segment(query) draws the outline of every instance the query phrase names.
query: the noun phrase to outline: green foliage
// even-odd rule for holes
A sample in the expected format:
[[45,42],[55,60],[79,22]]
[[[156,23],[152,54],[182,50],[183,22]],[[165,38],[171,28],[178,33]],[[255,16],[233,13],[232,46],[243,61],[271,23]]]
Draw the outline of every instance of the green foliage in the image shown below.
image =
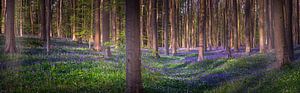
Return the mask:
[[[125,36],[123,32],[124,38],[119,38],[118,43],[114,43],[116,56],[116,60],[110,61],[99,59],[100,54],[92,51],[80,44],[56,40],[53,40],[56,46],[52,49],[53,53],[50,55],[46,55],[40,53],[43,49],[39,47],[24,47],[20,52],[20,54],[11,55],[7,55],[0,51],[0,91],[6,93],[23,92],[21,93],[40,92],[68,92],[117,93],[124,92],[126,79],[125,48]],[[153,55],[148,52],[142,54],[142,76],[144,91],[147,93],[224,93],[268,93],[272,92],[277,93],[300,93],[300,62],[295,62],[288,67],[286,67],[281,70],[268,70],[270,64],[274,63],[274,58],[272,54],[262,55],[261,54],[233,59],[227,59],[205,60],[202,62],[186,62],[186,57],[197,57],[193,54],[186,56],[162,56],[157,59],[153,59]],[[29,38],[19,38],[16,40],[24,45],[28,44],[37,45],[40,43],[39,39]],[[3,40],[0,38],[0,44],[3,44]],[[82,46],[80,47],[73,47],[75,46]],[[107,43],[109,46],[111,43]]]

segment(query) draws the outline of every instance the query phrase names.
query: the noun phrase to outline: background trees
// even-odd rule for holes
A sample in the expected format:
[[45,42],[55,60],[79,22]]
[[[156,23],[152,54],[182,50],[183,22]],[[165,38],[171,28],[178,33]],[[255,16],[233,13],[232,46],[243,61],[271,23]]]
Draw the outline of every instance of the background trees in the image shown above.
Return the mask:
[[[5,31],[5,47],[4,51],[7,53],[16,53],[16,49],[15,36],[28,36],[35,37],[40,36],[48,53],[50,50],[50,44],[51,38],[56,39],[56,38],[65,39],[79,43],[85,43],[94,41],[93,46],[96,51],[104,53],[106,58],[113,56],[111,49],[114,53],[118,47],[126,44],[127,51],[128,75],[128,91],[140,91],[141,86],[140,73],[141,47],[152,51],[157,59],[160,55],[160,50],[165,49],[167,56],[169,53],[169,48],[171,48],[171,53],[174,57],[179,52],[185,51],[198,50],[197,61],[202,62],[207,51],[212,51],[219,50],[223,53],[227,53],[228,57],[235,57],[233,55],[238,52],[243,52],[247,54],[252,54],[260,50],[260,53],[266,53],[275,51],[277,62],[276,69],[293,61],[294,53],[294,47],[300,44],[299,19],[299,0],[278,0],[274,1],[268,0],[176,0],[131,0],[57,0],[21,0],[19,3],[14,0],[2,0],[1,3],[3,23],[1,29],[3,34]],[[124,42],[126,36],[126,43]]]

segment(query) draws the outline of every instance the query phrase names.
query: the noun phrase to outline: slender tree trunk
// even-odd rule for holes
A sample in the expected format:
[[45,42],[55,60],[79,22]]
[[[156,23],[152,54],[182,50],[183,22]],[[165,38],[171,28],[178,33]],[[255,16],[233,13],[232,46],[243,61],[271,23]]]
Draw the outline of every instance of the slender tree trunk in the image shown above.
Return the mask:
[[95,33],[94,44],[94,48],[96,51],[100,51],[101,49],[101,38],[99,37],[101,37],[100,22],[100,6],[101,0],[96,0],[95,3],[95,7],[96,9],[95,14],[94,18],[95,16]]
[[171,46],[172,50],[171,48],[172,52],[172,55],[175,55],[177,52],[177,48],[176,41],[177,43],[176,36],[177,36],[175,27],[176,25],[175,26],[176,19],[176,15],[175,17],[176,11],[175,4],[176,4],[175,0],[171,0],[170,3],[170,18],[171,32]]
[[14,20],[15,12],[15,0],[9,0],[5,2],[7,6],[6,8],[7,14],[5,22],[5,29],[6,27],[5,31],[6,29],[5,34],[5,48],[4,52],[7,53],[15,53],[17,52],[16,45],[14,30],[14,26],[15,18]]
[[297,0],[297,21],[296,19],[297,23],[298,24],[296,24],[298,29],[297,29],[296,33],[297,31],[296,35],[297,33],[298,38],[296,38],[297,40],[297,45],[299,45],[300,43],[300,30],[299,32],[300,28],[299,15],[300,10],[299,7],[299,0]]
[[58,2],[57,9],[57,37],[61,38],[62,36],[61,35],[62,21],[62,8],[63,4],[62,6],[63,2],[62,4],[63,0],[59,0]]
[[226,0],[225,3],[224,19],[224,31],[225,29],[224,34],[224,40],[225,48],[227,53],[227,57],[229,58],[232,57],[231,52],[230,45],[231,39],[230,41],[230,36],[231,30],[230,32],[232,25],[231,27],[230,17],[228,13],[229,13],[230,6],[228,5],[230,5],[230,1],[228,1]]
[[245,48],[246,52],[246,53],[250,53],[251,51],[251,46],[250,42],[251,42],[250,36],[251,26],[251,18],[250,18],[252,14],[251,12],[251,8],[249,7],[251,7],[250,0],[246,0],[245,13],[245,40],[246,50]]
[[142,84],[141,75],[141,58],[140,39],[140,35],[139,10],[140,12],[139,5],[139,0],[126,0],[126,38],[126,57],[127,61],[126,66],[126,89],[125,93],[141,93],[143,92],[142,88],[143,88]]
[[264,13],[265,8],[263,7],[265,6],[264,2],[265,4],[264,0],[259,0],[258,4],[259,2],[259,10],[258,8],[259,12],[259,37],[260,35],[259,39],[260,45],[259,43],[260,48],[258,49],[260,49],[260,53],[265,53],[265,11]]
[[20,4],[19,17],[19,25],[20,25],[19,30],[19,34],[22,38],[23,34],[23,19],[24,21],[23,16],[23,0],[20,0]]
[[2,12],[1,10],[2,14],[1,12],[2,16],[1,18],[2,18],[1,24],[2,22],[1,27],[1,33],[5,33],[5,29],[6,30],[5,28],[6,16],[7,13],[6,12],[7,8],[6,10],[7,6],[6,8],[7,4],[6,1],[8,0],[2,0]]
[[[44,41],[45,44],[47,40],[47,36],[46,27],[47,29],[46,24],[46,7],[45,3],[46,5],[46,0],[41,0],[41,17],[40,15],[41,19],[40,22],[41,20],[41,37],[42,41]],[[31,19],[31,24],[32,28],[31,26],[32,32],[34,32],[34,29],[33,18],[32,18]],[[31,9],[30,13],[31,11],[31,17],[32,17],[33,17],[32,11]]]
[[73,41],[77,41],[76,32],[76,18],[77,20],[76,15],[76,0],[72,0],[72,7],[73,11],[72,18],[73,16],[72,20],[72,24],[71,28],[72,38]]
[[159,58],[158,43],[158,39],[157,24],[157,18],[156,20],[157,14],[157,9],[156,4],[157,6],[157,0],[149,0],[151,1],[150,5],[152,9],[151,10],[150,12],[152,12],[151,15],[151,21],[150,19],[151,23],[150,22],[151,30],[152,35],[153,33],[152,37],[153,35],[152,40],[152,45],[153,45],[152,47],[154,51],[156,59],[157,58]]
[[1,6],[5,5],[3,3],[4,0],[1,0],[0,3],[0,11],[1,9],[0,16],[0,20],[1,18],[0,25],[1,25],[0,30],[0,34],[3,34],[5,32],[3,31],[2,30],[3,21],[2,23],[3,20],[2,19],[3,17],[2,12],[3,14],[2,10],[3,12],[3,7]]
[[140,29],[141,33],[140,31],[141,39],[141,45],[143,48],[144,44],[144,33],[143,35],[144,29],[144,8],[145,4],[144,6],[144,0],[140,0],[140,20],[139,18],[140,22]]
[[270,20],[269,26],[270,30],[269,28],[270,32],[269,30],[269,36],[268,40],[269,40],[268,44],[268,48],[270,52],[273,48],[274,50],[274,22],[273,18],[274,16],[273,11],[274,11],[272,7],[273,5],[272,0],[269,0],[268,11],[269,9],[269,16],[268,14],[269,18],[269,22]]
[[45,24],[46,28],[45,26],[46,34],[46,49],[48,54],[50,50],[50,37],[51,23],[51,4],[50,0],[45,0],[45,19],[46,17],[45,22],[46,26]]
[[165,30],[164,37],[165,37],[164,41],[165,47],[166,55],[169,55],[169,43],[168,45],[169,37],[169,27],[168,29],[169,25],[168,27],[169,23],[169,19],[168,21],[169,17],[169,0],[164,0],[164,11],[165,9],[164,14],[165,12],[164,19],[164,29],[165,27],[164,32]]
[[293,60],[294,54],[293,39],[292,30],[293,32],[293,20],[292,22],[293,18],[293,4],[292,0],[284,0],[285,2],[285,8],[284,8],[286,12],[286,17],[285,17],[286,19],[285,24],[286,22],[286,27],[285,27],[286,29],[285,34],[286,36],[285,41],[287,46],[287,50],[289,51],[287,51],[289,54],[290,60]]
[[233,23],[232,21],[233,25],[234,41],[234,51],[237,52],[239,51],[239,47],[238,44],[239,40],[239,36],[237,35],[239,35],[238,28],[238,19],[239,21],[238,16],[238,11],[237,4],[238,4],[236,0],[233,0]]
[[274,65],[274,67],[279,69],[280,68],[284,65],[289,64],[291,61],[289,53],[287,52],[288,50],[288,46],[286,44],[285,40],[286,38],[284,26],[284,10],[283,12],[284,4],[284,0],[273,0],[273,4],[274,22],[275,22],[274,27],[274,34],[275,38],[274,39],[276,55],[276,65]]
[[[206,28],[206,8],[205,10],[206,6],[206,0],[202,0],[198,2],[200,3],[200,5],[199,3],[200,7],[198,15],[199,19],[198,17],[199,21],[197,22],[199,22],[198,26],[198,30],[200,30],[199,33],[199,44],[198,57],[198,61],[203,61],[204,59],[205,44],[204,41],[204,35]],[[202,11],[204,12],[201,12]]]
[[103,9],[101,10],[103,10],[102,14],[103,12],[102,23],[102,29],[103,35],[102,33],[103,37],[102,35],[103,39],[103,43],[105,47],[105,56],[106,58],[110,58],[112,54],[111,55],[110,47],[110,43],[109,45],[110,40],[109,35],[110,37],[110,25],[109,27],[110,23],[109,16],[110,15],[107,7],[108,6],[110,1],[108,0],[104,0],[103,3]]
[[147,32],[147,44],[148,48],[153,48],[153,40],[152,42],[153,38],[153,34],[151,28],[152,30],[151,25],[151,19],[152,17],[151,16],[153,12],[152,11],[153,7],[152,9],[152,4],[150,3],[153,3],[152,0],[150,0],[148,1],[148,5],[147,20],[147,28],[146,26]]

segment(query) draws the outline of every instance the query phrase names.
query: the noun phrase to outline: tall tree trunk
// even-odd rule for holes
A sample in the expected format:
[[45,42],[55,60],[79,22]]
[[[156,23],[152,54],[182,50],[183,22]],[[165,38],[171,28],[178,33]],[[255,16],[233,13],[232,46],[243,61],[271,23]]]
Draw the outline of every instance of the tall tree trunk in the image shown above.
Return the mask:
[[77,41],[76,32],[76,19],[77,21],[76,14],[76,0],[72,0],[72,7],[73,11],[72,18],[73,16],[72,20],[72,24],[71,28],[72,38],[73,41]]
[[[46,5],[46,0],[41,0],[41,21],[40,19],[41,23],[41,39],[44,40],[42,41],[46,43],[47,39],[47,36],[46,27],[47,29],[46,24],[46,7],[45,3]],[[34,27],[33,20],[33,19],[32,17],[31,22],[32,28],[31,28],[33,32]],[[33,17],[33,14],[30,15]],[[31,10],[30,12],[32,12]]]
[[231,31],[230,31],[232,26],[231,25],[230,17],[229,14],[230,8],[229,4],[230,6],[230,1],[228,1],[226,0],[225,3],[224,19],[224,31],[225,29],[224,34],[224,40],[225,48],[227,53],[227,57],[229,58],[232,57],[231,52],[230,44],[231,40],[230,39]]
[[274,31],[275,33],[274,28],[274,19],[273,21],[274,17],[273,11],[274,11],[272,7],[273,5],[272,0],[269,0],[268,11],[269,9],[269,16],[268,14],[269,18],[269,22],[270,20],[269,26],[270,30],[269,28],[270,32],[269,30],[269,36],[268,41],[269,39],[268,47],[270,52],[272,49],[274,49],[275,45],[274,47],[274,41],[275,43],[274,38]]
[[201,4],[199,4],[200,6],[199,13],[197,13],[198,15],[198,21],[199,19],[198,23],[199,21],[198,26],[198,30],[200,30],[199,33],[199,44],[198,57],[198,61],[203,61],[204,57],[205,46],[204,41],[204,35],[206,28],[206,0],[202,0],[198,2]]
[[145,4],[144,6],[144,0],[140,0],[140,11],[141,9],[140,14],[140,20],[139,18],[140,22],[140,29],[141,33],[140,31],[141,39],[141,46],[144,47],[144,33],[143,35],[144,29],[144,8]]
[[158,43],[158,39],[157,24],[157,18],[156,20],[157,14],[157,10],[156,8],[157,0],[149,0],[151,1],[150,5],[152,9],[151,9],[150,13],[151,11],[151,21],[150,19],[151,23],[150,22],[151,26],[150,24],[151,28],[151,33],[153,34],[152,37],[153,35],[152,40],[152,45],[153,45],[152,47],[154,51],[156,59],[157,58],[159,58]]
[[103,43],[105,47],[105,57],[108,58],[112,56],[110,55],[112,55],[110,50],[110,46],[109,41],[110,43],[110,36],[109,38],[110,32],[110,19],[109,21],[110,17],[109,19],[110,13],[109,15],[108,7],[110,0],[104,0],[103,3],[103,10],[102,8],[103,12],[102,10],[103,15],[102,20],[102,29],[103,35],[102,33],[103,37],[102,35],[103,39]]
[[238,45],[239,40],[239,36],[237,35],[239,35],[238,28],[238,24],[239,26],[238,22],[239,18],[238,20],[238,11],[237,4],[238,4],[236,0],[233,0],[233,23],[232,21],[233,25],[232,23],[233,27],[234,39],[234,51],[237,52],[239,51],[239,45],[238,47],[239,43]]
[[261,53],[265,53],[265,11],[264,13],[265,8],[263,7],[265,6],[264,2],[265,4],[264,0],[259,0],[258,5],[259,3],[259,10],[258,8],[259,12],[259,42],[260,42],[259,44],[260,48],[259,46],[260,52]]
[[17,52],[16,45],[14,30],[14,26],[15,18],[14,20],[15,12],[15,0],[10,0],[6,1],[7,8],[6,6],[6,8],[7,14],[5,22],[5,29],[6,27],[5,31],[6,29],[5,34],[5,48],[4,52],[7,53],[15,53]]
[[284,24],[284,10],[283,12],[284,5],[284,1],[286,0],[273,0],[273,4],[274,22],[275,22],[274,27],[274,34],[275,38],[274,39],[276,55],[276,65],[273,66],[276,68],[280,68],[284,65],[289,64],[291,61],[290,56],[288,52],[288,46],[286,44],[285,40],[286,38]]
[[164,0],[164,11],[165,9],[164,14],[165,12],[164,19],[164,24],[163,22],[164,26],[164,31],[165,31],[164,35],[165,39],[164,40],[166,55],[169,55],[169,43],[168,45],[169,37],[169,27],[168,29],[169,25],[169,19],[168,21],[169,17],[169,0]]
[[97,0],[95,1],[95,5],[96,11],[94,12],[95,14],[94,18],[95,16],[95,33],[94,44],[94,48],[96,51],[100,51],[101,49],[101,38],[99,37],[101,37],[100,22],[100,6],[101,0]]
[[292,32],[293,30],[293,20],[292,22],[293,18],[293,4],[292,0],[284,0],[285,2],[285,8],[284,8],[286,12],[285,23],[286,23],[285,27],[286,25],[285,29],[286,28],[285,34],[286,36],[285,41],[287,46],[287,50],[289,51],[287,51],[289,54],[290,60],[293,60],[294,55],[293,38]]
[[143,92],[142,88],[143,88],[142,84],[141,75],[141,58],[140,39],[140,35],[139,10],[140,12],[139,5],[139,0],[126,0],[126,43],[126,60],[127,58],[126,67],[126,89],[125,93],[141,93]]
[[251,7],[250,0],[246,0],[245,13],[245,41],[246,49],[245,47],[246,53],[250,53],[251,51],[251,46],[250,42],[251,42],[250,36],[251,26],[251,18],[250,18],[252,14],[251,12],[251,8],[249,7]]
[[[1,5],[2,9],[1,13],[2,11],[1,15],[2,14],[1,20],[2,18],[1,25],[1,33],[5,33],[5,29],[6,15],[7,13],[6,12],[7,8],[6,10],[7,3],[5,2],[8,0],[2,0],[2,7]],[[5,23],[2,23],[3,22]]]
[[57,37],[61,38],[62,37],[61,33],[62,23],[62,12],[63,0],[58,0],[57,11]]
[[45,24],[46,28],[45,26],[46,34],[46,49],[48,54],[50,50],[50,37],[51,23],[51,4],[50,0],[45,0],[45,19],[46,17],[45,22],[46,26]]
[[147,32],[147,44],[148,48],[153,48],[152,44],[153,46],[153,42],[152,39],[153,41],[153,36],[152,32],[151,28],[152,30],[151,25],[151,19],[152,17],[151,16],[153,12],[152,11],[153,7],[152,9],[152,4],[150,3],[153,3],[152,0],[150,0],[148,1],[148,5],[147,20],[147,28],[146,26]]
[[19,34],[22,38],[23,34],[23,19],[24,21],[23,16],[23,0],[20,0],[20,4],[19,17],[19,26],[20,24],[19,29]]
[[171,46],[172,50],[171,48],[172,55],[175,55],[177,52],[177,48],[176,41],[177,43],[176,37],[177,35],[175,27],[176,25],[175,26],[176,19],[176,15],[175,17],[176,11],[175,4],[176,4],[175,0],[171,0],[170,3],[170,18],[171,32]]
[[297,33],[298,38],[296,38],[297,40],[297,45],[299,45],[300,43],[300,30],[299,32],[300,28],[299,15],[300,10],[299,7],[299,0],[297,0],[297,21],[296,19],[297,23],[296,24],[298,29],[297,29],[296,33],[297,31],[296,35]]

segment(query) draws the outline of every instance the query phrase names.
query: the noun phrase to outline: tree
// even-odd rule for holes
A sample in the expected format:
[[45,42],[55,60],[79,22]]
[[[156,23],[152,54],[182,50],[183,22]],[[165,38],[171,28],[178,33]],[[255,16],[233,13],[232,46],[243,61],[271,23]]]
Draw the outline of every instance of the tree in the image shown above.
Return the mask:
[[[47,40],[46,23],[46,5],[45,5],[47,0],[41,0],[40,4],[41,2],[41,21],[40,19],[41,23],[41,32],[40,30],[41,34],[41,38],[43,42],[46,42]],[[32,20],[31,24],[32,22],[31,26],[33,27],[31,28],[33,32],[34,30],[34,25]],[[33,17],[33,14],[31,13],[31,17]],[[30,19],[33,20],[33,18]],[[29,11],[31,12],[33,11]]]
[[264,0],[259,0],[258,4],[259,2],[259,10],[258,8],[259,12],[259,37],[260,35],[259,39],[260,53],[265,53],[265,22],[264,24],[265,20],[265,16],[264,9],[265,11],[264,4],[265,3]]
[[14,30],[15,18],[14,19],[15,13],[15,0],[10,0],[6,1],[6,3],[7,7],[6,8],[7,14],[5,22],[5,48],[4,52],[7,53],[15,53],[17,52],[16,45]]
[[166,55],[169,55],[169,43],[168,45],[169,37],[169,27],[168,29],[169,25],[168,27],[169,23],[169,0],[163,0],[164,2],[163,1],[164,5],[164,14],[165,12],[164,17],[164,24],[163,22],[164,28],[164,32],[165,30],[164,37],[165,37],[164,41],[165,47],[165,51]]
[[150,24],[151,33],[153,34],[152,37],[152,45],[153,45],[152,47],[154,51],[156,59],[157,58],[159,58],[158,43],[158,39],[157,24],[157,11],[156,7],[157,3],[157,0],[150,0],[150,3],[151,11],[149,11],[151,15]]
[[206,28],[206,8],[205,10],[206,6],[206,0],[202,0],[198,2],[200,3],[200,5],[199,3],[200,7],[198,15],[199,19],[198,17],[199,22],[198,20],[199,24],[198,22],[199,37],[199,44],[198,57],[198,61],[202,61],[204,58],[204,51],[205,51],[204,47],[205,49],[204,45],[205,47],[204,40],[204,35]]
[[94,44],[94,48],[96,51],[100,51],[101,49],[101,41],[100,34],[101,36],[100,23],[100,6],[101,0],[96,0],[95,3],[95,9],[96,7],[94,14],[95,12],[94,20],[95,18],[95,33]]
[[246,0],[245,11],[245,35],[244,33],[245,37],[245,41],[246,49],[245,48],[246,52],[246,53],[250,53],[251,51],[251,46],[250,42],[251,42],[250,36],[251,26],[251,18],[250,18],[252,14],[251,11],[251,7],[250,9],[251,5],[250,0]]
[[72,38],[73,41],[77,41],[76,32],[76,21],[77,23],[76,19],[77,21],[76,14],[76,0],[73,0],[71,1],[72,5],[72,10],[73,10],[71,21],[72,19],[72,23],[71,26],[72,24],[71,28]]
[[238,5],[237,0],[233,0],[233,22],[232,22],[234,33],[233,31],[234,35],[234,51],[237,52],[239,51],[239,47],[238,44],[239,40],[237,39],[239,39],[238,24],[238,12],[237,3]]
[[20,3],[19,14],[19,35],[22,36],[23,36],[23,19],[24,21],[23,16],[23,0],[20,0],[19,3]]
[[108,6],[110,1],[108,0],[104,0],[103,3],[103,7],[102,11],[103,9],[102,14],[103,14],[102,21],[102,30],[103,34],[102,35],[103,39],[103,43],[105,47],[104,46],[105,50],[105,57],[107,58],[111,57],[112,54],[111,53],[109,44],[110,38],[109,39],[110,31],[110,17],[109,19],[110,14],[108,10]]
[[50,50],[50,37],[51,23],[51,4],[50,0],[45,0],[45,5],[44,3],[45,7],[45,8],[46,9],[41,11],[45,11],[45,18],[44,16],[45,20],[45,22],[46,26],[45,24],[46,36],[46,49],[48,54]]
[[224,10],[225,8],[224,15],[224,43],[228,58],[232,57],[231,53],[230,44],[231,40],[230,39],[231,31],[230,31],[232,26],[231,25],[229,14],[228,10],[229,11],[228,7],[229,9],[229,3],[228,5],[229,1],[225,0],[225,6]]
[[57,20],[57,37],[61,38],[62,37],[61,33],[62,27],[62,12],[63,8],[62,10],[63,6],[62,8],[63,4],[63,0],[58,0],[57,11],[57,17],[56,15],[57,19],[56,22]]
[[273,0],[273,4],[274,4],[273,8],[274,18],[274,37],[275,37],[274,39],[276,55],[276,63],[275,68],[280,68],[284,65],[288,64],[292,61],[291,60],[289,56],[290,56],[288,52],[288,46],[286,44],[285,40],[286,38],[284,25],[284,10],[283,12],[284,5],[284,1],[286,0]]
[[175,17],[176,12],[176,8],[175,7],[176,4],[175,0],[171,0],[170,3],[170,7],[169,5],[170,9],[170,18],[171,32],[171,46],[172,50],[171,48],[172,55],[175,55],[177,52],[177,47],[176,43],[177,41],[176,36],[177,36],[175,28],[176,24],[175,26],[176,19],[176,15]]
[[127,58],[126,67],[126,93],[141,93],[143,88],[141,78],[141,59],[140,38],[139,11],[140,11],[139,4],[139,0],[126,0],[126,43],[126,60]]
[[285,9],[284,7],[286,15],[285,16],[285,36],[286,34],[285,41],[287,46],[287,50],[289,51],[287,51],[289,54],[290,60],[293,60],[294,55],[293,38],[292,32],[293,30],[293,4],[292,0],[284,0],[285,2]]

